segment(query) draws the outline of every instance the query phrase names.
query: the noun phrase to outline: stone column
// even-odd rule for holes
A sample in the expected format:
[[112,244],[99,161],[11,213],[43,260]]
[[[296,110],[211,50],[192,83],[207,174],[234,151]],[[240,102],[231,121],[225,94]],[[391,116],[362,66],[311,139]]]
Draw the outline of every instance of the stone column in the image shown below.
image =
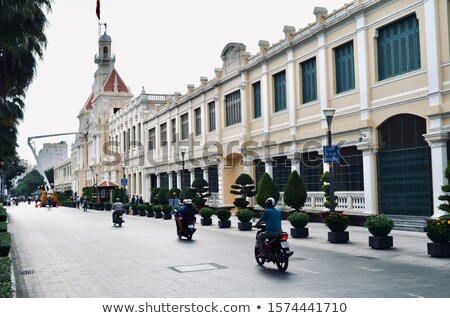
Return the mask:
[[449,181],[445,177],[445,170],[448,164],[447,151],[447,144],[449,137],[447,132],[439,132],[435,133],[431,133],[424,135],[426,141],[430,144],[431,148],[432,177],[433,193],[433,209],[434,213],[433,217],[438,217],[442,215],[446,214],[446,212],[439,210],[438,207],[439,205],[444,203],[443,201],[439,200],[439,196],[443,194],[442,187],[443,185],[447,185]]

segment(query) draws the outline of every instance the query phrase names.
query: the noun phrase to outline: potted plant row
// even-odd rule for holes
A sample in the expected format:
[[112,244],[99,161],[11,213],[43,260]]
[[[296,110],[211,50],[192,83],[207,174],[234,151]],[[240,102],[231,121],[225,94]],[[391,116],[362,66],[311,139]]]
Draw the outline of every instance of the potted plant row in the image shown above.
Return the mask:
[[251,220],[253,216],[253,211],[252,211],[248,209],[241,209],[236,212],[236,216],[240,222],[238,222],[238,229],[241,230],[251,230],[253,226]]
[[345,243],[349,241],[349,234],[346,230],[349,224],[349,218],[341,212],[337,213],[336,211],[335,213],[331,213],[325,218],[325,222],[326,226],[331,230],[328,233],[328,241],[331,243]]
[[390,217],[383,215],[372,215],[367,218],[365,224],[372,236],[369,236],[369,246],[375,249],[390,249],[393,245],[393,237],[389,235],[393,228],[394,224]]

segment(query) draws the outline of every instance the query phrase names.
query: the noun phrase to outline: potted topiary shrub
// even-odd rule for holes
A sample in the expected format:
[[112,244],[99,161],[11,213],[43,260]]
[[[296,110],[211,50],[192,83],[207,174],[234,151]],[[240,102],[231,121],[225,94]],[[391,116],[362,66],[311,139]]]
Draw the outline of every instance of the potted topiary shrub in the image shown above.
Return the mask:
[[246,208],[250,202],[246,200],[256,195],[255,187],[253,179],[247,174],[243,173],[235,180],[235,184],[231,185],[232,191],[231,189],[230,193],[240,196],[234,200],[233,204],[239,209]]
[[217,218],[219,219],[218,224],[219,228],[229,228],[231,225],[231,221],[229,220],[231,216],[231,212],[227,209],[219,209],[216,213]]
[[153,205],[153,210],[155,214],[155,218],[162,218],[163,216],[162,209],[160,205]]
[[112,203],[110,202],[105,202],[104,205],[104,209],[107,211],[111,211],[112,205]]
[[433,243],[427,243],[427,250],[429,255],[433,257],[450,257],[450,220],[446,219],[438,219],[428,223],[425,228],[426,235]]
[[125,203],[124,205],[123,203],[123,208],[125,213],[128,214],[129,214],[129,212],[131,204],[129,203]]
[[173,212],[173,207],[169,205],[166,205],[162,206],[163,219],[167,220],[172,218]]
[[308,237],[309,233],[308,228],[305,228],[308,223],[310,218],[308,214],[304,212],[294,212],[288,216],[288,220],[293,227],[290,232],[291,236],[295,238],[304,238]]
[[138,213],[139,211],[139,216],[146,216],[147,212],[146,209],[146,205],[144,204],[138,204],[137,207]]
[[0,256],[8,256],[11,246],[11,236],[9,232],[1,232],[0,235]]
[[200,216],[202,217],[201,222],[202,225],[210,225],[212,224],[212,220],[211,216],[213,215],[213,210],[210,208],[203,207],[205,208],[201,208],[199,211]]
[[279,201],[280,195],[279,191],[275,183],[268,173],[264,173],[258,185],[258,191],[256,196],[256,200],[259,206],[265,208],[265,201],[270,197],[274,199],[276,203],[277,202]]
[[154,211],[153,210],[153,205],[152,205],[149,203],[145,203],[145,209],[147,213],[147,217],[154,217],[155,215]]
[[349,224],[349,220],[347,216],[342,213],[331,213],[326,217],[325,222],[326,226],[330,229],[331,232],[328,232],[328,241],[331,243],[345,243],[349,241],[349,234],[346,230]]
[[250,222],[253,216],[253,211],[252,211],[248,209],[241,209],[236,212],[236,216],[240,222],[238,222],[238,229],[241,230],[251,230],[253,225],[252,222]]
[[392,236],[388,236],[392,230],[394,226],[394,224],[390,217],[386,215],[372,215],[367,218],[365,224],[372,236],[369,236],[369,246],[375,249],[390,249],[393,245],[393,240]]
[[192,189],[194,189],[196,193],[196,195],[193,199],[193,203],[195,204],[198,211],[199,211],[205,206],[207,199],[205,199],[212,195],[209,191],[209,185],[207,181],[203,178],[201,177],[195,179],[192,184]]

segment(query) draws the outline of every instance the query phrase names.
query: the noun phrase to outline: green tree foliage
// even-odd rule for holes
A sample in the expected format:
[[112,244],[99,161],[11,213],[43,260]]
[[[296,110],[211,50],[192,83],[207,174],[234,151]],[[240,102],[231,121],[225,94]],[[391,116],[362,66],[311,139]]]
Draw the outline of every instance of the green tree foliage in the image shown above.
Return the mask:
[[[448,185],[443,185],[441,188],[442,190],[445,194],[439,196],[439,200],[446,202],[447,203],[444,203],[440,204],[438,208],[443,211],[445,211],[448,213],[450,213],[450,184],[446,184]],[[449,162],[444,173],[445,179],[446,177],[448,181],[450,177],[450,162]]]
[[303,207],[307,197],[307,192],[301,179],[297,171],[295,169],[290,175],[284,190],[284,203],[291,207],[296,211],[298,211]]
[[169,189],[164,187],[160,188],[157,195],[156,196],[159,205],[164,206],[168,205],[168,197]]
[[82,192],[82,196],[86,198],[89,201],[94,201],[97,195],[97,189],[95,186],[92,186],[88,187],[83,187]]
[[54,169],[53,167],[45,171],[45,174],[50,184],[49,187],[52,184],[54,184]]
[[196,195],[193,202],[197,207],[199,211],[205,204],[207,200],[205,199],[210,196],[212,195],[209,191],[209,185],[207,181],[203,178],[199,178],[195,179],[192,184],[192,189],[194,189],[196,193]]
[[180,196],[180,200],[183,201],[185,199],[189,199],[194,200],[197,194],[195,189],[188,187],[186,187],[182,189]]
[[150,203],[155,204],[155,200],[160,190],[160,189],[161,188],[157,187],[153,189],[151,193],[150,199]]
[[29,196],[34,192],[38,189],[37,188],[44,184],[44,181],[42,175],[35,169],[34,169],[23,177],[18,183],[15,189],[14,190],[14,194],[17,196]]
[[43,58],[43,50],[46,46],[47,40],[44,31],[47,21],[45,13],[51,10],[52,0],[19,0],[15,1],[0,1],[0,109],[0,161],[4,161],[8,158],[16,156],[17,136],[17,123],[23,119],[24,99],[25,93],[35,74],[37,64],[36,58]]
[[247,207],[249,203],[246,199],[256,195],[257,193],[255,190],[255,183],[252,178],[247,174],[243,173],[235,180],[235,184],[231,185],[232,190],[229,192],[240,197],[236,198],[233,203],[238,209]]
[[259,205],[264,208],[265,208],[265,201],[270,197],[271,197],[277,202],[279,201],[280,195],[279,191],[276,185],[268,173],[264,173],[259,183],[258,187],[258,191],[256,196],[256,200],[258,204]]
[[13,187],[12,186],[12,181],[18,176],[22,175],[25,171],[25,167],[20,163],[20,158],[16,155],[12,156],[10,156],[4,159],[3,164],[0,163],[0,168],[3,172],[3,173],[5,180],[5,185],[9,188]]

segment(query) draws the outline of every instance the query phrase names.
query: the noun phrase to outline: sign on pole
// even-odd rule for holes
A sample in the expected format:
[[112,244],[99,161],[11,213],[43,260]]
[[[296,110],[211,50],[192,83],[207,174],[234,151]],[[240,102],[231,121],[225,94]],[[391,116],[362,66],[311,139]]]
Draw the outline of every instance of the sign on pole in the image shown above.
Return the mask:
[[333,145],[329,146],[323,146],[323,150],[324,156],[323,155],[324,163],[339,163],[339,149],[337,145]]
[[127,186],[128,184],[128,180],[126,178],[122,178],[124,179],[121,179],[121,185],[123,186]]

